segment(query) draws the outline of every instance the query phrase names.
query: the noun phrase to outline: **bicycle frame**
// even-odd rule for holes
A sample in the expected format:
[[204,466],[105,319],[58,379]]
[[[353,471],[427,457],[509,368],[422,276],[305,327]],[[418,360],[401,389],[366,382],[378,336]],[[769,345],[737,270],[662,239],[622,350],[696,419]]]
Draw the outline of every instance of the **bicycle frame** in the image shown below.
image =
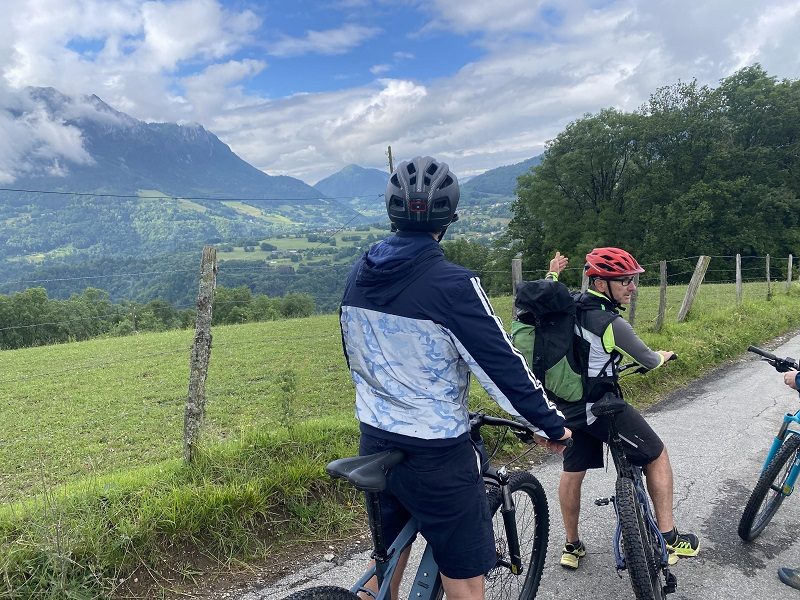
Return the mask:
[[[370,567],[353,586],[350,591],[354,593],[363,592],[371,596],[376,600],[387,600],[391,598],[390,586],[400,555],[404,549],[412,544],[418,533],[418,527],[415,520],[411,519],[404,527],[386,552],[386,563],[381,563],[379,558],[375,557],[375,564]],[[409,597],[419,600],[426,600],[437,597],[441,582],[438,567],[434,561],[431,547],[426,545],[420,564],[416,572]],[[365,587],[366,583],[377,574],[379,590],[375,593]]]
[[[364,592],[376,600],[391,600],[390,587],[401,553],[414,542],[419,530],[416,520],[410,519],[387,550],[381,530],[378,494],[374,492],[365,492],[374,548],[372,556],[374,563],[349,590],[356,594]],[[508,420],[479,413],[471,415],[471,438],[479,459],[482,476],[485,484],[499,488],[502,492],[502,504],[500,509],[503,519],[510,561],[498,561],[516,575],[522,574],[523,570],[519,540],[515,518],[516,510],[509,485],[510,475],[505,467],[496,468],[491,464],[480,434],[480,426],[486,425],[515,427],[521,429],[520,425]],[[427,600],[438,597],[442,584],[438,566],[434,560],[431,547],[426,545],[408,597],[417,600]],[[373,577],[377,577],[378,587],[377,594],[365,586]]]
[[[390,583],[396,569],[399,557],[403,550],[414,542],[419,530],[415,520],[411,519],[404,527],[382,557],[378,548],[373,555],[375,562],[349,590],[354,593],[365,592],[377,600],[388,600],[390,596]],[[503,505],[501,509],[511,556],[511,564],[505,564],[514,574],[521,574],[523,570],[516,526],[514,519],[515,507],[508,486],[509,477],[506,468],[497,469],[487,463],[483,476],[485,483],[499,487],[503,490]],[[431,547],[426,545],[408,597],[421,600],[436,597],[442,584],[438,566],[434,560]],[[377,594],[366,588],[366,583],[377,575],[379,588]]]
[[[645,539],[641,540],[643,544],[653,544],[652,540],[658,540],[658,550],[651,548],[655,559],[659,561],[657,565],[648,565],[648,569],[654,566],[663,573],[664,585],[660,587],[664,594],[675,593],[677,586],[677,578],[669,571],[669,556],[666,543],[658,527],[650,501],[645,487],[641,468],[631,463],[626,454],[624,440],[617,427],[616,416],[620,409],[613,401],[597,407],[599,411],[592,408],[592,412],[597,416],[608,416],[610,421],[608,446],[612,455],[617,475],[617,490],[620,480],[627,480],[633,483],[634,500],[639,506],[648,533]],[[618,497],[596,499],[594,504],[601,506],[613,502],[615,511],[616,525],[613,541],[613,547],[617,573],[621,576],[621,570],[629,570],[623,547],[623,518]],[[617,401],[624,402],[620,396],[615,396]],[[630,572],[632,584],[635,576]],[[659,583],[663,575],[658,575]]]
[[[661,553],[660,565],[668,574],[668,553],[665,541],[658,527],[644,483],[641,468],[630,463],[624,451],[623,443],[612,418],[612,428],[609,446],[617,472],[618,477],[625,477],[633,481],[638,500],[641,505],[649,527],[654,536],[659,542]],[[622,531],[619,512],[615,502],[616,525],[614,537],[614,552],[617,571],[625,570],[627,566],[622,550],[621,543]]]
[[[761,470],[763,473],[766,469],[785,441],[788,435],[800,435],[800,431],[790,428],[791,424],[800,425],[800,411],[793,413],[788,413],[784,415],[782,424],[771,445]],[[791,469],[781,490],[781,494],[787,497],[793,493],[794,487],[800,472],[800,457],[798,457]]]

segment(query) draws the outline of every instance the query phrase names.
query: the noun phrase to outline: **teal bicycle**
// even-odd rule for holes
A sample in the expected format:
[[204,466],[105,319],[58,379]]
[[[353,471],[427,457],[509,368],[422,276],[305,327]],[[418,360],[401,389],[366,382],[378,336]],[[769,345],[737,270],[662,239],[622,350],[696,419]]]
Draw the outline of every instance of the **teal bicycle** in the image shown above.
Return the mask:
[[[760,476],[749,498],[738,526],[738,535],[745,541],[751,541],[760,535],[773,518],[785,499],[792,494],[800,471],[800,431],[791,427],[800,425],[800,409],[796,412],[785,414],[781,425],[774,439],[763,465]],[[780,358],[755,346],[749,346],[748,351],[755,353],[781,373],[798,369],[798,361],[793,358]]]

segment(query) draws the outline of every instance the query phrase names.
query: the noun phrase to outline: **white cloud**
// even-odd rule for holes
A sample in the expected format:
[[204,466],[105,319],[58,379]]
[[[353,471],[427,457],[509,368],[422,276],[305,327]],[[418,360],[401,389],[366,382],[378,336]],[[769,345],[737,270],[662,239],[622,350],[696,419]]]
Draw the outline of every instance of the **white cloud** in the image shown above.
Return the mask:
[[[658,2],[635,0],[556,2],[552,0],[508,0],[501,7],[481,0],[402,2],[403,10],[422,10],[419,36],[425,42],[458,33],[480,50],[472,64],[457,63],[458,56],[442,55],[451,72],[435,79],[419,81],[414,58],[423,51],[407,42],[408,31],[395,32],[405,45],[362,63],[381,79],[370,85],[268,99],[248,85],[271,74],[262,56],[271,51],[270,64],[288,57],[314,53],[333,56],[352,51],[383,32],[366,20],[275,40],[258,40],[260,20],[252,11],[224,9],[218,0],[162,2],[81,0],[2,0],[10,6],[0,21],[0,73],[11,86],[50,85],[72,94],[96,93],[115,108],[143,120],[200,121],[246,160],[272,174],[289,174],[314,182],[349,163],[384,168],[386,146],[391,144],[397,160],[421,153],[443,157],[462,176],[532,157],[571,120],[609,106],[635,110],[657,87],[695,78],[711,86],[744,65],[759,61],[771,75],[796,78],[800,72],[800,0],[722,0]],[[53,160],[80,156],[78,141],[67,131],[49,131],[45,123],[9,123],[9,113],[0,113],[4,138],[0,143],[0,178],[24,168],[17,146],[29,153],[53,145]],[[337,6],[353,18],[393,9],[385,0],[341,0]],[[32,146],[15,142],[26,135],[39,140]],[[10,101],[0,85],[0,107]],[[389,31],[394,22],[381,19],[381,29]]]
[[233,110],[241,106],[250,104],[254,101],[248,97],[239,83],[262,71],[266,66],[265,62],[252,59],[248,59],[240,61],[231,61],[211,65],[198,74],[182,78],[181,83],[186,91],[185,98],[194,113],[194,120],[205,122],[220,111]]
[[391,70],[392,66],[388,64],[378,64],[374,65],[370,68],[370,72],[374,75],[379,75],[384,74]]
[[173,70],[182,61],[189,59],[208,59],[215,60],[228,56],[248,42],[248,36],[261,24],[253,12],[231,13],[223,10],[215,0],[184,0],[175,3],[145,2],[142,6],[144,39],[137,53],[142,62],[147,62],[153,71]]
[[435,0],[432,4],[437,13],[437,18],[429,24],[429,27],[446,29],[451,28],[460,32],[474,32],[525,31],[529,30],[537,24],[539,13],[546,0],[505,0],[501,3],[489,2],[482,0],[461,0],[457,3],[450,0]]
[[[50,174],[62,174],[65,170],[64,162],[79,164],[90,164],[95,162],[83,146],[80,129],[66,124],[60,116],[51,116],[44,106],[32,100],[25,91],[10,90],[0,83],[0,99],[4,108],[0,110],[0,183],[12,183],[18,176],[32,173],[35,168],[43,168]],[[83,111],[83,107],[66,107],[73,115]]]
[[313,53],[318,54],[332,55],[345,53],[359,45],[364,41],[374,37],[382,31],[378,28],[349,24],[340,28],[321,31],[308,30],[303,38],[284,36],[268,46],[270,54],[283,57],[300,55]]

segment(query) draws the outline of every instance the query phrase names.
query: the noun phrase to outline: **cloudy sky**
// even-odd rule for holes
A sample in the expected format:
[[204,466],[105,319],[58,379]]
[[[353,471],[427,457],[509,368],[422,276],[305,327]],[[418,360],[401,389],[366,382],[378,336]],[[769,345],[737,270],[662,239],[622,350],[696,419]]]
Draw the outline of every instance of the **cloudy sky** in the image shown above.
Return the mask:
[[397,159],[427,153],[444,159],[462,177],[534,156],[571,120],[609,106],[633,111],[659,86],[694,79],[712,86],[739,68],[759,61],[772,76],[795,79],[800,75],[800,0],[495,0],[336,0],[312,2],[305,0],[0,0],[0,174],[10,181],[23,153],[32,151],[85,161],[76,132],[39,116],[18,119],[25,86],[51,86],[69,95],[95,94],[120,111],[146,121],[198,122],[216,134],[244,159],[268,173],[293,175],[311,184],[351,163],[384,169],[388,144]]

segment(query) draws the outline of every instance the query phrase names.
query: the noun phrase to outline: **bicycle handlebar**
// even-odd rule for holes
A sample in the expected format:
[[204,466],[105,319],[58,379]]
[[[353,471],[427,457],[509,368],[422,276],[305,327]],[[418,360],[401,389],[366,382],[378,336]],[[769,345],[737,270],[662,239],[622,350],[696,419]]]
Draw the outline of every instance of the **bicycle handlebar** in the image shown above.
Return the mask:
[[568,438],[565,440],[554,440],[547,438],[537,433],[536,430],[520,422],[504,418],[496,417],[479,412],[469,412],[471,430],[485,425],[503,427],[509,427],[518,438],[525,443],[535,443],[535,436],[541,437],[550,442],[570,448],[572,444],[572,439]]
[[762,360],[766,362],[775,368],[775,370],[782,373],[792,370],[799,370],[798,360],[790,357],[780,358],[769,352],[755,346],[748,346],[747,350],[762,357]]

